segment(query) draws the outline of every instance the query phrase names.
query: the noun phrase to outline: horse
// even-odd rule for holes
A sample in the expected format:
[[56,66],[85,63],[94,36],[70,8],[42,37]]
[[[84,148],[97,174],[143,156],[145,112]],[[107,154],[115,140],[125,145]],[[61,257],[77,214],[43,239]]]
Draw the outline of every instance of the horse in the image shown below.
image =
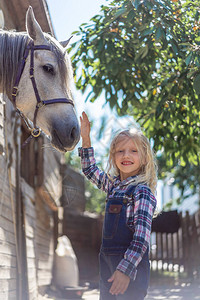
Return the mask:
[[33,137],[39,136],[41,131],[45,133],[50,139],[52,146],[59,151],[64,152],[73,150],[80,138],[80,129],[73,102],[70,88],[70,84],[73,77],[71,62],[67,52],[67,45],[69,40],[60,43],[53,37],[49,34],[43,32],[35,17],[32,7],[29,7],[26,13],[26,32],[20,32],[1,30],[0,33],[0,92],[6,94],[8,98],[12,101],[16,109],[25,120],[30,128]]

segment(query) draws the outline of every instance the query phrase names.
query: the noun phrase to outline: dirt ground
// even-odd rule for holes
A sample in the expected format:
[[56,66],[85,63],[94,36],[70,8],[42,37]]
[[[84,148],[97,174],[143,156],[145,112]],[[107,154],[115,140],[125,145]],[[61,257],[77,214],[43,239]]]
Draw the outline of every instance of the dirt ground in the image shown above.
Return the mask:
[[[172,299],[173,300],[200,300],[200,280],[196,280],[192,282],[185,281],[177,282],[169,282],[169,283],[158,280],[159,281],[154,280],[151,284],[149,288],[148,294],[145,300],[168,300]],[[91,300],[98,300],[99,298],[99,290],[97,289],[90,289],[83,293],[82,298],[81,297],[75,299]],[[40,296],[41,297],[37,300],[72,300],[76,298],[67,297],[61,298],[55,294],[54,295],[48,294],[50,295],[46,295]]]
[[[178,300],[200,300],[200,282],[189,283],[183,282],[181,283],[176,285],[172,285],[168,286],[165,284],[161,286],[162,285],[155,285],[155,284],[150,286],[147,297],[146,296],[145,300],[171,300],[169,299]],[[93,290],[84,293],[83,298],[85,300],[98,300],[99,295],[99,291],[97,290]]]

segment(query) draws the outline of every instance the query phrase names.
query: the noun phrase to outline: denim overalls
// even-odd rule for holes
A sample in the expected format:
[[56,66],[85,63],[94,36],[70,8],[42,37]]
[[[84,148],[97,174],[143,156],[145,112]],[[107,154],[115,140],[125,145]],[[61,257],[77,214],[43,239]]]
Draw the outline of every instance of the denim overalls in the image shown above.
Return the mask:
[[[129,246],[133,238],[133,233],[126,224],[126,217],[127,199],[124,197],[119,197],[113,198],[108,197],[107,199],[104,222],[102,238],[102,243],[99,257],[100,263],[100,300],[115,300],[113,299],[122,300],[143,300],[147,293],[148,284],[149,280],[150,266],[149,265],[148,250],[147,250],[137,268],[137,275],[135,281],[131,280],[128,287],[127,291],[122,295],[114,296],[109,293],[110,288],[112,284],[107,281],[115,271],[117,266],[123,257],[125,252]],[[132,185],[132,191],[136,188]]]

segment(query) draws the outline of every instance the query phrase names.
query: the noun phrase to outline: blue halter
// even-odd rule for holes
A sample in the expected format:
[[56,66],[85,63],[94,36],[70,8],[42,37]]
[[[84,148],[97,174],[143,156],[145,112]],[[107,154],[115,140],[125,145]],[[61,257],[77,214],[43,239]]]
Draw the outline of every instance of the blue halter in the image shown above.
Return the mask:
[[25,122],[27,126],[30,130],[31,132],[31,136],[26,140],[24,144],[27,144],[32,137],[37,137],[41,134],[41,130],[36,126],[36,122],[38,110],[44,106],[51,104],[60,103],[65,103],[70,104],[73,106],[75,105],[71,99],[63,98],[59,98],[47,100],[41,100],[37,87],[34,75],[34,51],[37,50],[46,50],[51,51],[51,47],[47,45],[34,45],[34,41],[30,41],[27,46],[22,60],[20,64],[19,65],[18,69],[14,86],[12,90],[12,99],[15,106],[16,107],[16,99],[18,91],[18,87],[26,62],[30,50],[30,67],[29,71],[30,77],[35,94],[37,101],[37,102],[34,114],[33,123],[33,128],[30,128],[30,126],[27,119],[23,114],[23,113],[16,108],[17,112],[18,112]]

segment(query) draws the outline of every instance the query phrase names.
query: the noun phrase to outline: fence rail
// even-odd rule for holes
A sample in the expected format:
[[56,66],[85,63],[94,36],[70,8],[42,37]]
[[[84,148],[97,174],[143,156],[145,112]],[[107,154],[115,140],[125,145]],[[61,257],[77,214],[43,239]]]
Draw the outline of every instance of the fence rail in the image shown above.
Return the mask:
[[174,233],[152,232],[151,241],[151,249],[150,253],[151,267],[153,270],[186,272],[188,276],[200,275],[200,257],[199,253],[200,245],[200,210],[191,216],[187,211],[185,215],[179,214],[180,220],[180,227],[177,232]]

